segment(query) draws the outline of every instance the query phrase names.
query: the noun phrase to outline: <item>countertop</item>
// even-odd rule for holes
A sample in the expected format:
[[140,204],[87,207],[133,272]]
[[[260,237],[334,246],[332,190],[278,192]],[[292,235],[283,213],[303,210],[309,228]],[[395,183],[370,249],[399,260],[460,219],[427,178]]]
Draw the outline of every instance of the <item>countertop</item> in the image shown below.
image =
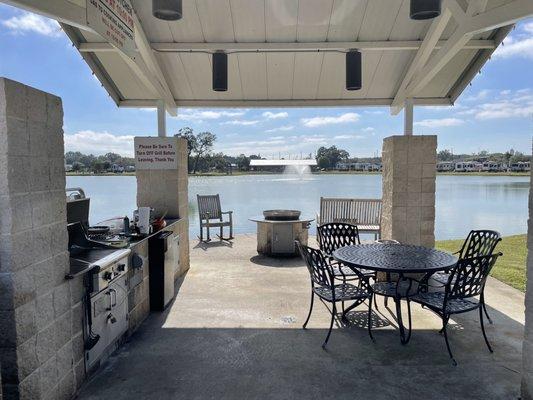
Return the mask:
[[[72,279],[78,276],[85,274],[94,269],[98,265],[92,264],[97,260],[102,258],[110,253],[121,249],[96,248],[83,250],[75,255],[70,255],[70,268],[69,273],[64,277],[67,279]],[[162,229],[140,238],[131,239],[127,248],[133,248],[143,242],[172,226],[180,221],[180,219],[165,219],[167,225]]]

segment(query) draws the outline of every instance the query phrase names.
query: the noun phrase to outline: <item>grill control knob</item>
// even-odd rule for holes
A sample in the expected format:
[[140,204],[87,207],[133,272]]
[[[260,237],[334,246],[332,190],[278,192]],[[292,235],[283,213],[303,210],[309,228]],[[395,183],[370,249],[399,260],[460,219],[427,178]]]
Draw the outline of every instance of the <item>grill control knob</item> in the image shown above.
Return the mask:
[[125,271],[126,265],[124,264],[118,264],[117,266],[117,270],[121,272]]
[[108,280],[109,281],[113,279],[113,273],[109,271],[103,274],[103,278],[104,280]]

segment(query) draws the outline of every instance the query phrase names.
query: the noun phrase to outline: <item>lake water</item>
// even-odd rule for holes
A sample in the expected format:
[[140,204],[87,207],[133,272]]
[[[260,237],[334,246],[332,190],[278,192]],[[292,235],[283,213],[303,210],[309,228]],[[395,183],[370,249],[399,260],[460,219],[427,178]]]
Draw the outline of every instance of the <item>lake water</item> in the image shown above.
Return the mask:
[[[223,210],[234,210],[234,227],[236,233],[254,233],[257,227],[247,218],[260,214],[265,209],[281,208],[302,210],[303,215],[315,216],[318,210],[320,197],[381,198],[381,175],[310,175],[304,178],[294,175],[275,175],[254,175],[207,177],[190,177],[189,184],[190,233],[194,236],[198,235],[198,217],[195,194],[220,194]],[[527,232],[529,177],[489,176],[438,176],[436,202],[436,239],[464,238],[470,229],[482,228],[498,230],[503,235],[519,234]],[[131,217],[132,210],[136,208],[136,180],[134,176],[68,176],[67,187],[82,187],[91,199],[91,211],[90,220],[92,224],[108,218],[127,215]],[[312,234],[316,230],[313,223]]]

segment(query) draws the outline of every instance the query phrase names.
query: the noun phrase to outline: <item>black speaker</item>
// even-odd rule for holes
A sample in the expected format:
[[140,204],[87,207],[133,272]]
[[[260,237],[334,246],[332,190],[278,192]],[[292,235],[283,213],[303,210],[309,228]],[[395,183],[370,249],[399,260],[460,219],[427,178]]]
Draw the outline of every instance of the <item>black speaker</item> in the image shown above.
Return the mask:
[[346,90],[357,90],[361,89],[362,85],[362,57],[361,52],[356,50],[352,50],[346,53]]
[[169,21],[173,21],[178,20],[182,18],[182,0],[152,0],[152,12],[153,16],[159,19]]
[[223,52],[217,52],[212,54],[212,85],[214,91],[227,91],[228,87],[228,65],[227,54]]
[[414,20],[425,20],[434,18],[438,17],[441,13],[441,0],[410,0],[410,18]]

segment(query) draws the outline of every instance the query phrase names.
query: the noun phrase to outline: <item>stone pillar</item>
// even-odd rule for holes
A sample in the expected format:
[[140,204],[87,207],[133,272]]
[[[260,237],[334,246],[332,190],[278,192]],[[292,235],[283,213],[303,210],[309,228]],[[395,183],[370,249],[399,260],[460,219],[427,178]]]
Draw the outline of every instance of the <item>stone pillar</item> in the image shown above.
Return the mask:
[[525,331],[523,345],[523,366],[521,392],[523,400],[533,400],[533,174],[530,178],[529,207],[528,234],[527,241],[528,252],[527,261],[527,278],[525,300]]
[[73,308],[74,301],[79,295],[79,282],[74,283],[64,280],[70,264],[67,246],[66,209],[62,104],[60,98],[7,79],[0,78],[0,356],[3,399],[71,399],[76,389],[75,369],[83,364],[82,308]]
[[435,218],[436,157],[437,136],[393,136],[384,139],[382,153],[383,169],[382,182],[383,188],[382,235],[383,239],[394,239],[403,243],[433,247],[435,242],[434,230]]
[[178,151],[178,165],[177,169],[169,170],[136,170],[137,186],[137,207],[145,206],[154,208],[157,216],[167,211],[167,218],[179,218],[178,229],[180,236],[180,269],[181,273],[185,271],[189,268],[188,200],[188,162],[187,139],[175,137]]

